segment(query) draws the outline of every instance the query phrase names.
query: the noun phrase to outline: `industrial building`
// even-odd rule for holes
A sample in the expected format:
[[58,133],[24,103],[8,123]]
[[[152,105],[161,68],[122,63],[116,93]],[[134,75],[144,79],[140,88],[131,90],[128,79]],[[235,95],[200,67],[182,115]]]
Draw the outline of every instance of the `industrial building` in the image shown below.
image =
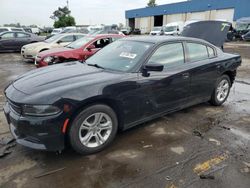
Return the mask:
[[238,19],[244,17],[250,17],[250,0],[191,0],[187,1],[176,3],[143,8],[130,10],[127,10],[125,14],[126,18],[126,25],[132,28],[140,28],[142,33],[147,33],[155,26],[162,26],[167,24],[167,23],[179,21],[198,20],[219,20],[228,21],[234,23]]

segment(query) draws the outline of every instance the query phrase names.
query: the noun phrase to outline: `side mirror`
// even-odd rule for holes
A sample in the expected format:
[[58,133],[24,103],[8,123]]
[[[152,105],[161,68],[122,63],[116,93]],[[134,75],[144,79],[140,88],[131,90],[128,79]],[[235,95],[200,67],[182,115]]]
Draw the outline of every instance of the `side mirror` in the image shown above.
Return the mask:
[[63,42],[64,41],[59,40],[58,42],[57,40],[57,44],[59,44]]
[[88,51],[92,51],[91,50],[96,48],[95,45],[92,44],[90,45],[86,48]]
[[158,72],[162,72],[164,68],[165,67],[161,64],[153,63],[149,63],[151,64],[147,64],[143,67],[142,71],[142,75],[145,77],[149,77],[150,75],[151,74],[147,72],[151,71]]

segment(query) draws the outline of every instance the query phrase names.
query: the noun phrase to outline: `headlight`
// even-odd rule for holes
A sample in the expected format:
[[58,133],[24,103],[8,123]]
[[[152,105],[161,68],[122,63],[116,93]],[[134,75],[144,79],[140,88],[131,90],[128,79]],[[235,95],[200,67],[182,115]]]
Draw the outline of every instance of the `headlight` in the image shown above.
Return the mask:
[[49,56],[44,58],[44,62],[48,63],[52,63],[54,61],[54,57]]
[[51,105],[24,105],[22,109],[22,111],[23,115],[34,116],[48,116],[55,115],[61,112],[61,111],[58,107]]

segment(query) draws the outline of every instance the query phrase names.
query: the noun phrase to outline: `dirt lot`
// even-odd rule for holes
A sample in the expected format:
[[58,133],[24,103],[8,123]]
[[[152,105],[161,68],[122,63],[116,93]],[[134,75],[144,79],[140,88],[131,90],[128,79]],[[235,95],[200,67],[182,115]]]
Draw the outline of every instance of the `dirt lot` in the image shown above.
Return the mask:
[[[106,150],[97,154],[88,156],[80,156],[69,149],[60,154],[36,151],[17,145],[10,149],[12,153],[0,159],[0,187],[23,187],[27,188],[40,187],[93,187],[97,188],[126,187],[148,187],[161,188],[190,187],[233,188],[237,187],[244,188],[249,188],[250,182],[250,69],[250,43],[230,43],[225,46],[226,51],[240,53],[243,58],[243,64],[238,73],[237,80],[226,103],[221,107],[213,107],[206,103],[160,118],[119,134],[114,143]],[[5,86],[18,75],[35,68],[32,64],[23,62],[19,54],[0,54],[0,109],[4,102],[3,91]],[[5,138],[10,136],[2,110],[0,110],[0,138]]]

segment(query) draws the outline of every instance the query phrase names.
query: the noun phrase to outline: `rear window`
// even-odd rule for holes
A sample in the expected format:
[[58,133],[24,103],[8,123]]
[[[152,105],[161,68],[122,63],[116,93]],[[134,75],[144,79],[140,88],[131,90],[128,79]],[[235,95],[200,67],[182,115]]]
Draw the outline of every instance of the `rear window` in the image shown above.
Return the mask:
[[207,46],[205,45],[200,44],[196,43],[187,43],[187,47],[189,55],[189,60],[190,62],[194,62],[202,60],[208,59],[208,53]]

